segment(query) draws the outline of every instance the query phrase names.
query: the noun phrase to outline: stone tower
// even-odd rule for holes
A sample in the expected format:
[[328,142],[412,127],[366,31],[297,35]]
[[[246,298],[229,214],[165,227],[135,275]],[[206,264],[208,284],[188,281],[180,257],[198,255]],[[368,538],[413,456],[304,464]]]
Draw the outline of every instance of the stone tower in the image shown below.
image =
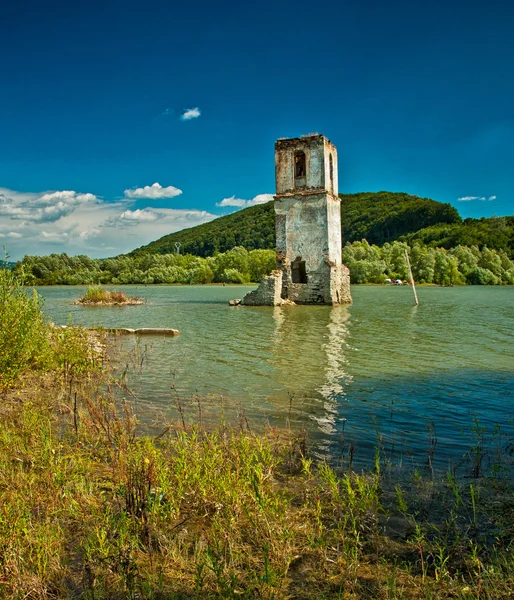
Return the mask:
[[262,280],[258,288],[246,294],[242,300],[233,300],[231,304],[276,306],[289,301],[299,304],[326,304],[331,305],[351,303],[349,270],[342,262],[342,239],[340,205],[338,194],[337,152],[335,146],[322,135],[314,134],[299,138],[279,139],[275,144],[276,194],[275,195],[277,270]]
[[281,297],[300,304],[334,304],[351,303],[349,270],[342,262],[342,241],[340,200],[338,196],[338,173],[337,152],[335,146],[322,135],[314,134],[297,138],[276,140],[275,146],[276,194],[274,200],[276,219],[276,233],[277,267],[282,273]]

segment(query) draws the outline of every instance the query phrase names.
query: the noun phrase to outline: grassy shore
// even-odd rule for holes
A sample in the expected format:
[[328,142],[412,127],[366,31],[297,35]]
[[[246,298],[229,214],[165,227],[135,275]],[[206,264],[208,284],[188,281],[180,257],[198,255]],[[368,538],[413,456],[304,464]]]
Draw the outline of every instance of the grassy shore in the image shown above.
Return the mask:
[[375,467],[366,473],[336,470],[326,463],[315,464],[306,453],[303,436],[271,429],[254,436],[243,417],[232,428],[222,424],[213,432],[185,422],[163,426],[162,435],[140,438],[131,407],[116,401],[117,382],[111,378],[106,341],[78,328],[51,330],[43,321],[37,296],[26,296],[12,274],[0,270],[0,307],[1,327],[0,490],[0,597],[18,599],[129,599],[153,600],[198,598],[333,599],[497,599],[514,597],[513,520],[514,492],[501,460],[484,472],[484,452],[478,422],[476,443],[470,450],[476,468],[468,481],[458,481],[450,471],[442,478],[415,471],[402,483],[391,481],[378,452]]
[[90,286],[83,295],[73,303],[88,306],[113,306],[136,305],[144,304],[145,303],[143,299],[139,297],[128,297],[124,292],[115,290],[108,290],[101,286]]

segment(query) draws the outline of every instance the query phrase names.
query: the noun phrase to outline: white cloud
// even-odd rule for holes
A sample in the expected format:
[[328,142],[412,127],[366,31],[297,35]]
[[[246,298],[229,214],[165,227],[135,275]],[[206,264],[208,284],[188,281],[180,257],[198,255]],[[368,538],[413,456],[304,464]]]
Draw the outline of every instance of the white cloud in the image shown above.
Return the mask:
[[182,194],[183,191],[173,186],[163,187],[157,182],[149,186],[145,186],[141,188],[131,189],[127,189],[124,191],[125,197],[129,198],[144,199],[153,199],[172,198]]
[[196,108],[185,109],[183,114],[181,116],[181,120],[188,121],[186,120],[191,120],[197,118],[201,116],[201,112],[199,108],[200,107],[194,107]]
[[[216,216],[208,212],[192,209],[150,208],[138,209],[133,206],[136,200],[127,198],[114,202],[107,202],[91,194],[80,194],[73,192],[22,193],[0,188],[0,210],[8,206],[13,214],[0,213],[0,237],[12,260],[19,260],[26,254],[36,255],[65,252],[71,254],[86,254],[93,257],[106,257],[128,252],[168,234],[212,220]],[[51,208],[51,201],[63,204],[66,209],[59,218],[41,211],[44,207]]]
[[41,235],[42,240],[47,241],[59,241],[63,240],[67,238],[69,234],[69,232],[65,231],[54,231],[46,232],[48,231],[43,231],[42,230]]
[[256,196],[251,200],[250,200],[248,205],[253,205],[266,203],[274,199],[274,194],[260,194]]
[[234,196],[224,199],[220,202],[215,205],[221,207],[236,207],[240,208],[252,206],[265,203],[273,200],[273,194],[260,194],[249,200],[241,199]]
[[495,195],[487,197],[483,196],[468,196],[460,197],[456,200],[461,201],[492,201],[496,199],[498,197]]
[[79,232],[79,236],[82,240],[86,240],[93,237],[98,236],[101,232],[102,231],[98,228],[92,228],[91,230],[87,230]]
[[41,194],[13,192],[0,187],[0,216],[15,220],[37,222],[54,222],[71,213],[79,206],[83,204],[96,202],[98,199],[95,195],[88,193],[84,194],[69,190],[43,193]]
[[228,198],[226,198],[221,201],[222,202],[216,203],[216,206],[221,207],[231,206],[238,207],[242,207],[246,206],[247,200],[241,199],[234,196]]
[[139,209],[133,210],[127,209],[118,216],[110,219],[104,223],[104,226],[109,227],[131,227],[136,226],[141,222],[147,222],[154,221],[158,219],[159,214],[150,209]]
[[0,233],[0,238],[7,238],[5,237],[14,238],[21,238],[22,236],[23,235],[17,232],[9,232],[7,233]]
[[138,209],[133,211],[129,210],[124,211],[121,215],[120,218],[128,220],[141,221],[153,221],[157,219],[158,215],[151,210],[145,209]]

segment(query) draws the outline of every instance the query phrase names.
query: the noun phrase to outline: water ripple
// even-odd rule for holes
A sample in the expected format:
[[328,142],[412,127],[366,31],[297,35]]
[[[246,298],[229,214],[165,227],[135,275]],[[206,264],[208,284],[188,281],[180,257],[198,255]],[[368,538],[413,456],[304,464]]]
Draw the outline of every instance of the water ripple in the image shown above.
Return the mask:
[[[376,287],[353,287],[354,304],[349,307],[228,307],[228,299],[242,296],[248,288],[237,286],[127,286],[127,293],[146,297],[150,303],[140,307],[90,309],[69,304],[83,290],[71,287],[52,287],[39,289],[46,299],[45,310],[56,323],[67,323],[69,315],[76,324],[136,327],[176,327],[182,332],[178,338],[141,338],[136,351],[144,353],[144,369],[131,371],[130,382],[136,394],[141,418],[152,422],[158,415],[175,416],[175,393],[180,395],[191,418],[196,418],[193,397],[197,393],[205,404],[205,416],[215,422],[240,404],[256,422],[289,423],[306,429],[320,452],[336,452],[343,442],[355,444],[357,461],[369,461],[381,436],[386,449],[402,459],[421,460],[427,450],[427,424],[433,423],[438,435],[438,457],[441,462],[464,455],[474,414],[492,431],[497,422],[511,433],[510,409],[512,405],[514,384],[513,330],[514,322],[514,288],[420,288],[420,307],[413,306],[410,288]],[[121,342],[129,351],[135,339],[125,338]]]

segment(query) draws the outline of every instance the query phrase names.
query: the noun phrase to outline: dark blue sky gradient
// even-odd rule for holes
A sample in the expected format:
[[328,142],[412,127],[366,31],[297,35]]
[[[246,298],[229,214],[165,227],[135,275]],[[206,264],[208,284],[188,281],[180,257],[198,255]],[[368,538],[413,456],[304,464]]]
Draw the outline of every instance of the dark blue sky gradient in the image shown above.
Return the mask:
[[[124,189],[158,183],[180,187],[184,194],[164,204],[170,207],[187,207],[222,213],[214,204],[231,195],[248,199],[258,194],[274,192],[273,144],[276,138],[317,131],[325,134],[339,147],[340,191],[403,191],[454,204],[465,217],[514,214],[514,3],[506,1],[483,2],[456,0],[418,3],[414,1],[242,2],[82,2],[10,0],[0,7],[0,141],[0,187],[24,192],[67,189],[93,193],[109,201],[122,196]],[[179,118],[184,109],[199,106],[202,117],[184,123]],[[457,202],[462,196],[497,197],[494,201]]]

